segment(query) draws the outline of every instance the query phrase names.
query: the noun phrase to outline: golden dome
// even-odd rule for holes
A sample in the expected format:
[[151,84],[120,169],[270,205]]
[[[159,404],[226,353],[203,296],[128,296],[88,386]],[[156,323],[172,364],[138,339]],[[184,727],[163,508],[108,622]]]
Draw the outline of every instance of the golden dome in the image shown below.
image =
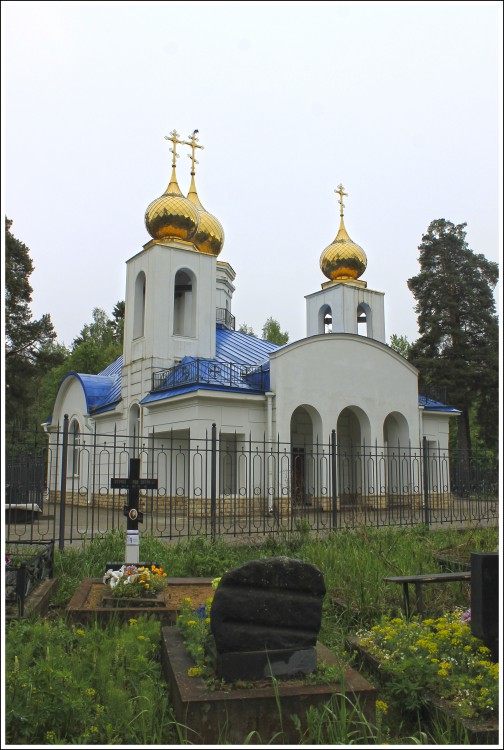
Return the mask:
[[192,241],[199,227],[199,214],[193,203],[182,195],[176,180],[175,169],[173,169],[171,182],[162,196],[154,200],[148,207],[145,214],[145,223],[147,230],[154,240],[179,239]]
[[199,214],[199,226],[192,240],[200,252],[216,256],[220,255],[224,242],[224,231],[220,221],[205,209],[200,202],[195,186],[194,175],[192,175],[190,189],[187,197],[194,205],[197,209]]
[[342,196],[347,194],[343,192],[343,188],[341,185],[334,191],[340,194],[340,225],[338,233],[335,239],[322,253],[320,259],[320,267],[325,276],[332,281],[357,280],[364,272],[367,265],[367,258],[363,249],[351,240],[346,230],[343,219],[343,207]]
[[153,239],[160,240],[177,239],[191,242],[199,227],[199,213],[193,202],[187,199],[182,193],[177,182],[175,164],[177,158],[176,145],[182,143],[178,138],[178,134],[175,130],[166,139],[172,141],[173,145],[172,151],[173,155],[171,180],[163,195],[156,199],[147,207],[145,215],[145,223],[147,230]]

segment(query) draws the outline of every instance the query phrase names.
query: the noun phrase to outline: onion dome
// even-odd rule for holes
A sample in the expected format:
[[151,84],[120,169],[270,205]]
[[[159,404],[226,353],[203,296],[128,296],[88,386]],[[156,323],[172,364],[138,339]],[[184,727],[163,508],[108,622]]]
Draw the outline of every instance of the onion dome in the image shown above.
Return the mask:
[[193,174],[191,180],[190,190],[187,197],[197,208],[199,215],[199,226],[192,240],[200,252],[216,256],[220,255],[224,242],[224,231],[220,222],[202,206],[197,193]]
[[198,139],[195,134],[200,131],[194,130],[185,144],[191,146],[191,155],[188,156],[191,160],[191,182],[189,192],[187,198],[194,204],[199,214],[199,225],[196,233],[192,240],[199,252],[211,255],[218,256],[222,249],[224,242],[224,231],[222,226],[219,221],[202,206],[198,196],[195,184],[195,164],[198,163],[195,157],[195,153],[196,149],[204,149],[204,146],[198,144]]
[[173,142],[173,155],[171,180],[163,195],[153,201],[148,207],[145,214],[145,224],[148,232],[154,240],[168,240],[172,239],[188,241],[192,241],[199,227],[199,213],[194,203],[183,195],[178,185],[176,175],[176,143],[183,143],[177,139],[178,133],[172,130],[171,138],[165,137]]
[[339,230],[335,239],[322,253],[320,259],[320,267],[325,276],[332,281],[345,281],[358,279],[365,271],[367,264],[367,258],[363,249],[351,240],[345,228],[343,217],[343,210],[344,206],[342,200],[343,195],[348,195],[342,191],[344,190],[341,184],[335,192],[340,194],[340,225]]

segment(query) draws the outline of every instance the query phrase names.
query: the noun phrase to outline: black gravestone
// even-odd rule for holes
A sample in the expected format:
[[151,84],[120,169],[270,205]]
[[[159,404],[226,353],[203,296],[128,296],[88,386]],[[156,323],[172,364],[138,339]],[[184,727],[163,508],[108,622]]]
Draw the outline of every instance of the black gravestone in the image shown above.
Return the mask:
[[271,676],[294,677],[308,674],[316,668],[316,643],[321,624],[323,598],[326,591],[322,573],[314,565],[286,557],[279,557],[252,561],[230,571],[223,576],[217,589],[211,606],[211,629],[215,644],[215,666],[217,677],[228,681],[261,679]]
[[491,651],[493,660],[497,660],[498,652],[499,612],[498,553],[471,553],[471,630],[474,635],[482,640]]

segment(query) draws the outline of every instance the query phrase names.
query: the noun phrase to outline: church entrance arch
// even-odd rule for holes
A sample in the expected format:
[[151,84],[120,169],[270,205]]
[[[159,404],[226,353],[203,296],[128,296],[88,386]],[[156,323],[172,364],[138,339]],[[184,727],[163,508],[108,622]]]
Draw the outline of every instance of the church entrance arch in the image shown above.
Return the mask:
[[409,428],[408,423],[404,415],[398,412],[392,412],[387,415],[383,425],[383,437],[386,475],[385,483],[390,502],[394,497],[400,499],[404,494],[409,492],[411,481],[411,458],[409,448]]
[[291,444],[291,493],[292,501],[295,506],[307,506],[312,505],[314,497],[317,493],[316,482],[317,453],[316,449],[317,437],[321,432],[322,420],[316,409],[307,405],[300,405],[292,412],[290,428]]
[[364,446],[370,444],[370,422],[366,413],[359,407],[353,405],[344,408],[340,413],[337,422],[337,450],[338,490],[341,506],[355,506],[361,496],[367,492],[367,483],[365,473],[365,467]]

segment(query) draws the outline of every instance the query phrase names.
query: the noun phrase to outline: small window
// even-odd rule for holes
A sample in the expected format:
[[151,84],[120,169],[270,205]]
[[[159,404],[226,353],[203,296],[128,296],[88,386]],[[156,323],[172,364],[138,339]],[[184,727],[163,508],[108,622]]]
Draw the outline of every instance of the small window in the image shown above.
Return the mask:
[[80,429],[78,421],[74,419],[70,425],[68,437],[68,448],[67,471],[70,476],[77,477],[79,476],[79,464],[80,442]]
[[133,335],[135,339],[144,336],[145,322],[146,283],[145,273],[143,271],[138,274],[135,282],[134,303],[134,312]]

